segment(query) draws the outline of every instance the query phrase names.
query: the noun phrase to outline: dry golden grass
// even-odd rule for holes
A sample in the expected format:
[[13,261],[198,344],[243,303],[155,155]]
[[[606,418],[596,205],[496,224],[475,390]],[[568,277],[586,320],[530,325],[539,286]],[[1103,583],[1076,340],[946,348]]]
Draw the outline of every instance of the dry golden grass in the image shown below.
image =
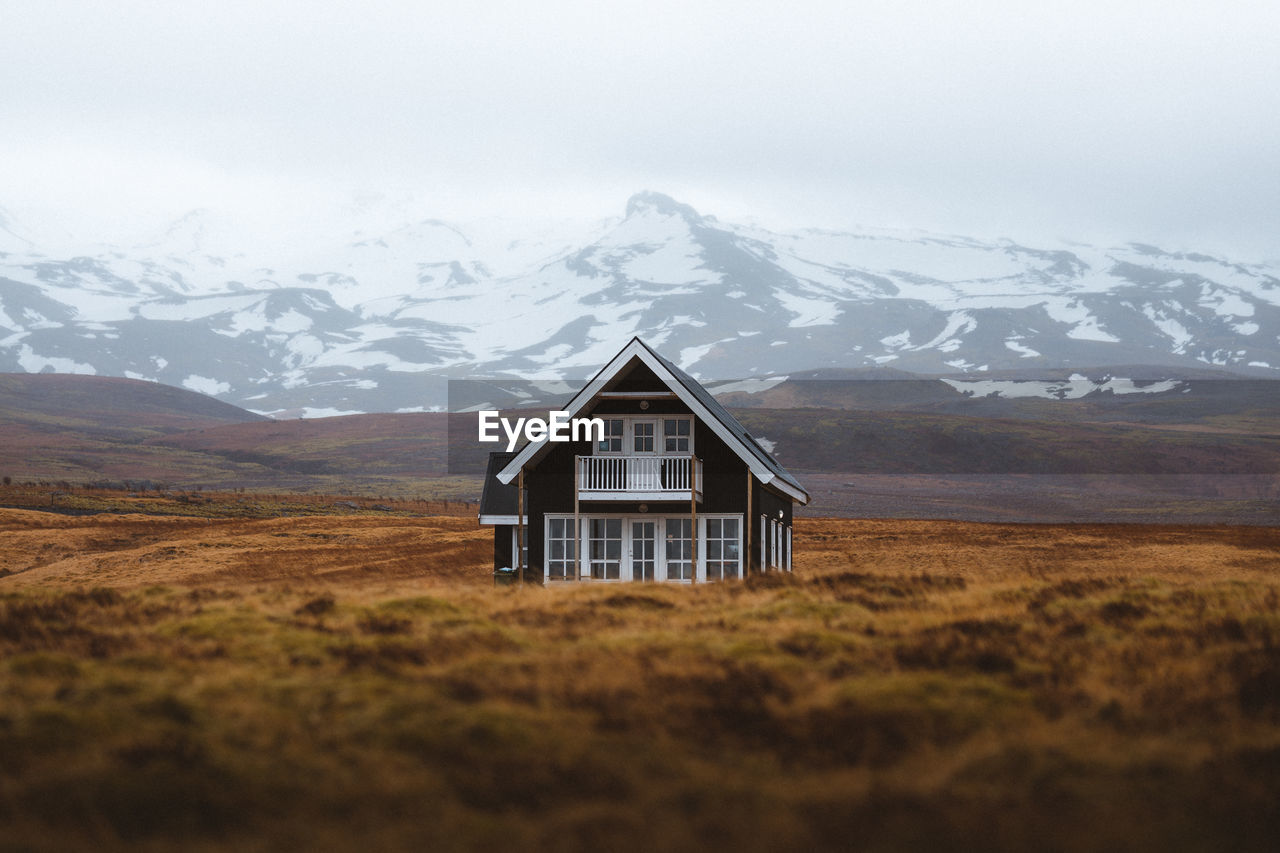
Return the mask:
[[0,849],[730,849],[1273,849],[1280,825],[1280,529],[983,525],[943,522],[805,520],[798,523],[796,573],[695,588],[620,586],[493,589],[489,584],[490,533],[461,518],[160,519],[136,516],[78,518],[0,510],[0,635]]

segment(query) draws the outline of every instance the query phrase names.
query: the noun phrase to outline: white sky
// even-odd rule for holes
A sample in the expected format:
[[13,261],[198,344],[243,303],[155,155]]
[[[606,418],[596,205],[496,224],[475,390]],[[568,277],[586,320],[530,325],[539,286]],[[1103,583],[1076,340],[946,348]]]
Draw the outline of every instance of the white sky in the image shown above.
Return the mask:
[[634,190],[657,189],[724,218],[753,216],[770,225],[911,227],[1031,240],[1059,237],[1106,242],[1137,240],[1259,259],[1280,257],[1280,3],[1103,0],[918,2],[369,2],[78,2],[0,0],[0,209],[62,211],[69,221],[119,224],[203,206],[282,215],[366,190],[411,196],[442,218],[490,213],[558,217],[617,215]]

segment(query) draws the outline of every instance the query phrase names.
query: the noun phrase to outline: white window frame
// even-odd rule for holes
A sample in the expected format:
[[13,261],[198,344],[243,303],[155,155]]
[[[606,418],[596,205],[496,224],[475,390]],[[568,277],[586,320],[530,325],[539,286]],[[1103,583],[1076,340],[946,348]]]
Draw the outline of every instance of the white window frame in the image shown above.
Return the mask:
[[[667,534],[668,527],[670,522],[677,522],[683,530],[684,523],[690,524],[691,537],[687,540],[682,537],[678,541],[691,543],[692,556],[697,553],[696,543],[698,531],[692,524],[692,519],[687,516],[676,516],[668,517],[664,516],[662,527],[662,575],[664,580],[687,583],[697,577],[698,571],[698,561],[681,559],[677,561],[668,560],[667,545],[670,540]],[[671,578],[668,571],[672,562],[691,563],[689,567],[689,577]]]
[[[691,415],[675,415],[673,416],[662,416],[658,419],[662,427],[659,431],[662,444],[661,449],[662,455],[675,456],[694,455],[695,449],[694,435],[696,431],[694,419]],[[688,447],[684,449],[668,450],[666,446],[666,425],[667,421],[682,421],[689,422]],[[675,438],[677,441],[686,437],[676,434]]]
[[[544,581],[567,581],[572,580],[577,576],[578,568],[577,558],[581,547],[581,538],[575,530],[573,535],[568,535],[568,531],[574,526],[574,516],[553,515],[544,517]],[[572,546],[573,552],[571,558],[567,553],[564,558],[553,560],[558,563],[565,563],[562,576],[553,577],[551,573],[551,565],[553,561],[551,554],[551,544],[553,540],[551,533],[552,520],[565,522],[566,535],[562,537],[554,537],[555,540]]]
[[[699,559],[702,569],[702,580],[710,582],[710,563],[717,562],[722,564],[730,562],[723,557],[723,549],[720,558],[712,561],[710,553],[712,540],[710,533],[713,521],[723,526],[727,522],[733,522],[737,527],[737,553],[732,575],[723,574],[715,580],[743,578],[743,525],[740,517],[712,515],[698,520],[701,527]],[[726,537],[722,534],[713,540],[720,543],[722,550],[726,543],[735,541],[733,537]]]
[[767,516],[763,514],[760,517],[760,535],[759,540],[760,562],[762,570],[768,571],[769,567],[768,553],[767,522]]
[[[670,415],[595,415],[606,422],[623,421],[621,449],[617,451],[600,449],[601,442],[591,442],[592,454],[599,456],[657,456],[680,457],[692,455],[696,452],[696,417],[691,414]],[[689,422],[688,449],[680,451],[666,451],[665,423],[669,420],[681,420]],[[650,423],[654,424],[653,452],[635,450],[635,427],[636,423]],[[606,440],[613,437],[607,434]]]
[[[593,454],[601,456],[628,456],[628,444],[630,433],[628,418],[619,416],[602,416],[605,426],[605,435],[602,441],[592,442]],[[615,436],[608,431],[612,422],[621,422],[621,433]],[[610,443],[616,437],[619,441],[619,450],[603,449],[602,444]]]
[[[512,563],[511,568],[516,568],[522,565],[527,572],[529,565],[528,558],[529,540],[529,532],[527,528],[524,530],[523,541],[523,548],[519,548],[519,531],[517,526],[512,526],[511,531],[511,555]],[[520,552],[523,551],[523,563],[520,562]]]
[[652,561],[654,566],[652,578],[647,580],[654,582],[658,582],[660,571],[665,577],[664,562],[660,554],[663,539],[662,534],[663,526],[661,517],[645,515],[639,516],[629,516],[624,522],[624,544],[625,562],[623,574],[630,574],[630,580],[634,582],[646,582],[645,578],[637,578],[635,572],[636,567],[635,538],[634,529],[637,524],[652,524],[654,528],[652,544],[653,552]]
[[[623,580],[623,567],[629,563],[629,545],[626,534],[629,529],[625,518],[614,516],[592,516],[582,518],[587,532],[586,541],[585,575],[593,580],[614,581]],[[617,542],[617,559],[611,559],[606,551],[610,542]],[[618,522],[617,537],[609,536],[608,527],[611,522]],[[608,565],[616,562],[617,577],[607,577]],[[602,556],[596,557],[596,546],[598,542],[604,551]],[[605,528],[603,535],[596,536],[598,525]]]
[[785,568],[788,572],[792,571],[792,539],[793,527],[789,525],[786,528],[785,555]]
[[[660,429],[660,420],[653,418],[634,418],[625,428],[629,435],[630,441],[630,455],[643,456],[659,455],[659,444],[661,440]],[[637,439],[648,438],[652,447],[648,450],[641,450],[636,448]],[[641,436],[637,429],[643,425],[649,425],[652,429],[650,436]]]
[[770,518],[770,564],[772,568],[780,568],[779,552],[780,552],[779,546],[780,542],[779,529],[780,525],[777,519]]
[[[588,555],[581,568],[583,582],[606,583],[629,582],[633,580],[632,541],[631,522],[655,522],[654,559],[655,563],[654,578],[655,582],[690,583],[688,578],[669,578],[667,574],[666,531],[668,519],[684,522],[690,521],[689,517],[658,514],[612,513],[581,514],[581,528],[575,544],[576,552]],[[615,579],[596,578],[591,575],[589,534],[592,520],[622,519],[622,552],[619,577]],[[699,516],[696,527],[697,545],[697,558],[694,568],[694,577],[700,582],[707,582],[707,521],[712,520],[736,520],[739,532],[737,578],[745,576],[745,520],[741,514],[727,513],[712,513]],[[575,576],[575,564],[570,561],[563,576],[552,577],[550,551],[552,539],[550,531],[552,521],[563,520],[566,524],[566,530],[573,526],[573,514],[554,513],[544,516],[544,580],[553,583],[572,581]],[[559,541],[571,541],[565,538]]]

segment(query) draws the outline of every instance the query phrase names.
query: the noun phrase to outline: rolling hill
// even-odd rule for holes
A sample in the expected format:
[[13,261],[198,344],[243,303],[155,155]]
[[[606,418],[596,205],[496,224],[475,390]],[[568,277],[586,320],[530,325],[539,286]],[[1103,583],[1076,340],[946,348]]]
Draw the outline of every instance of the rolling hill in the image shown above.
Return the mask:
[[[756,405],[734,409],[745,427],[813,490],[812,514],[1024,520],[1105,519],[1110,513],[1137,520],[1231,520],[1265,523],[1280,521],[1280,433],[1268,401],[1247,393],[1217,401],[1197,394],[1118,395],[1057,399],[965,396],[935,382],[910,394],[895,394],[899,409],[873,405],[876,382],[857,383],[851,398],[844,382],[834,388],[800,382],[773,385],[772,402],[841,404],[837,407],[772,408]],[[35,375],[0,378],[0,473],[18,482],[107,483],[129,488],[168,487],[438,497],[473,499],[479,495],[484,448],[471,441],[467,422],[454,444],[453,475],[450,471],[449,419],[469,416],[438,413],[383,414],[284,420],[268,420],[194,393],[141,382],[105,378]],[[1209,388],[1248,389],[1251,384],[1210,381]]]

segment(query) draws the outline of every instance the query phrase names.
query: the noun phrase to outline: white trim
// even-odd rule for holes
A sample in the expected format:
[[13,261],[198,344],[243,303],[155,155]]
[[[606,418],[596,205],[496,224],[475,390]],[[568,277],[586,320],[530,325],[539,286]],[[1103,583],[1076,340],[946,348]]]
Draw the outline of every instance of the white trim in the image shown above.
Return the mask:
[[786,530],[784,566],[788,572],[792,571],[792,526],[787,526]]
[[[629,416],[626,430],[630,439],[630,445],[627,455],[634,456],[645,456],[649,457],[664,455],[660,446],[660,429],[661,419],[656,416]],[[638,450],[635,445],[637,438],[648,438],[652,447],[649,451]],[[648,424],[653,427],[650,436],[637,436],[636,427],[641,424]]]
[[[651,354],[638,338],[633,338],[567,405],[565,410],[570,418],[574,417],[603,390],[605,385],[633,358],[638,358],[704,423],[744,461],[753,475],[764,485],[771,486],[802,504],[807,504],[809,497],[782,480],[752,453],[746,449],[742,441],[731,432],[700,403],[666,367]],[[548,438],[540,441],[527,443],[511,461],[497,475],[497,479],[504,484],[509,484],[523,467],[551,446]]]
[[[655,563],[654,574],[655,582],[681,584],[691,583],[686,579],[668,579],[666,573],[666,519],[688,520],[688,516],[680,513],[655,513],[593,513],[580,515],[581,527],[578,533],[576,548],[581,556],[582,583],[633,583],[632,548],[631,524],[637,522],[651,522],[655,523],[654,558]],[[625,522],[623,526],[622,561],[618,579],[590,578],[589,535],[591,520],[620,519]],[[706,523],[708,519],[733,520],[738,521],[739,537],[737,580],[745,577],[747,560],[744,548],[744,519],[740,513],[713,513],[709,515],[699,515],[695,533],[697,540],[697,559],[694,569],[694,576],[699,583],[707,583],[706,566]],[[546,544],[550,542],[550,523],[554,518],[573,522],[573,514],[556,512],[544,515],[544,535],[543,576],[544,582],[553,584],[572,583],[571,579],[551,578]]]
[[[592,455],[604,457],[617,457],[628,455],[627,441],[630,436],[629,422],[625,416],[617,415],[604,415],[599,417],[605,424],[605,432],[603,441],[591,441]],[[609,424],[612,420],[621,424],[621,432],[616,436],[619,442],[619,447],[618,451],[610,450],[602,450],[599,445],[605,442],[610,442],[616,437],[609,431]]]
[[[583,501],[598,501],[657,502],[688,501],[690,492],[688,489],[676,491],[581,491],[578,498]],[[696,495],[697,501],[702,502],[702,491],[698,491]]]
[[770,564],[772,568],[780,568],[779,553],[779,522],[775,519],[770,518]]
[[604,391],[599,395],[603,398],[616,399],[634,399],[638,400],[651,399],[674,399],[676,395],[670,391],[655,392],[647,391]]
[[760,562],[762,571],[767,571],[769,567],[767,548],[768,539],[767,536],[767,516],[761,513],[760,520],[760,536],[759,540],[760,558]]
[[[511,534],[511,546],[512,568],[519,566],[523,566],[524,571],[528,571],[529,532],[527,528],[524,532],[524,541],[522,550],[518,548],[519,529],[516,527],[512,527]],[[524,559],[523,563],[520,562],[520,550],[524,551]]]
[[[520,521],[517,515],[480,514],[478,517],[478,523],[482,525],[517,525]],[[528,525],[528,516],[524,516],[524,523]]]
[[575,529],[575,535],[572,539],[567,537],[556,537],[555,541],[574,542],[574,553],[571,561],[567,556],[557,561],[567,563],[565,569],[566,577],[552,580],[550,574],[550,568],[551,558],[549,554],[549,547],[553,539],[550,532],[550,527],[552,520],[563,520],[569,525],[573,525],[575,521],[575,515],[558,513],[545,515],[543,522],[543,550],[542,565],[544,582],[558,583],[570,581],[569,575],[576,575],[583,567],[581,552],[583,538],[580,529]]

